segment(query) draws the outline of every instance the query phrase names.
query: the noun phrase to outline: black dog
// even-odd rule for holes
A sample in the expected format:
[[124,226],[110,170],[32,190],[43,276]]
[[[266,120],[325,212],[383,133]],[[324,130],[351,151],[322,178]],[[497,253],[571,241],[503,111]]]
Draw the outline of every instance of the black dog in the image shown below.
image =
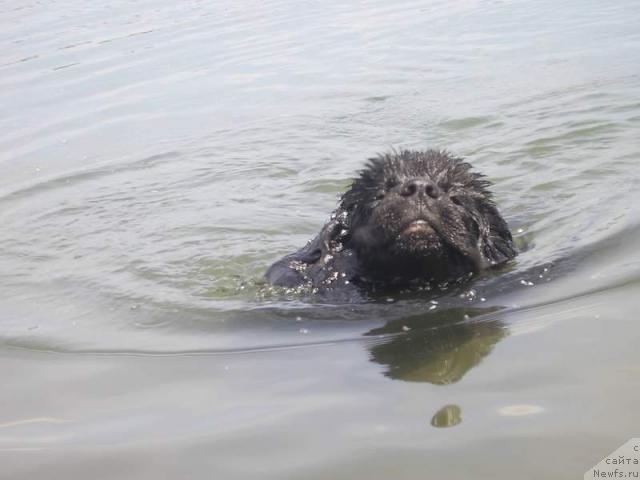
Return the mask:
[[342,288],[347,285],[368,288],[439,283],[465,279],[475,273],[510,260],[516,255],[510,231],[493,202],[488,188],[490,184],[481,174],[472,172],[470,164],[443,151],[415,151],[404,150],[370,159],[366,167],[343,195],[338,208],[317,236],[302,249],[279,260],[267,270],[266,279],[273,284],[288,287],[308,286],[315,290]]

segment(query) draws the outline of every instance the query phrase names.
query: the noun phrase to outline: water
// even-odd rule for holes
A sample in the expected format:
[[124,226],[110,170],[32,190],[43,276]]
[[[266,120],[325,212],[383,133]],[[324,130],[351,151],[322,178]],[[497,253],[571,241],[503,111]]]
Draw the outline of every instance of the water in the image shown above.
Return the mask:
[[[62,4],[6,3],[0,6],[0,129],[0,349],[3,390],[0,418],[0,456],[4,478],[472,478],[578,478],[605,455],[640,433],[637,297],[640,292],[639,214],[640,12],[634,2],[438,2],[215,2],[113,2],[103,5],[74,1]],[[303,244],[318,231],[366,157],[393,147],[441,147],[464,156],[493,181],[496,198],[523,252],[509,268],[457,291],[432,296],[408,295],[353,305],[329,304],[275,291],[261,281],[269,263]]]

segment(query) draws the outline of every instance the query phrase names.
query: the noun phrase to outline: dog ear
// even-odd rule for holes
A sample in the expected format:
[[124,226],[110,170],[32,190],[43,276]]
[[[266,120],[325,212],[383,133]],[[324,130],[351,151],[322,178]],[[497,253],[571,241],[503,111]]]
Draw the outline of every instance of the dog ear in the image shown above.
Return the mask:
[[332,215],[330,220],[325,224],[317,236],[312,239],[306,246],[274,263],[266,272],[266,278],[271,284],[292,288],[311,282],[305,273],[308,268],[315,265],[323,265],[332,259],[334,255],[342,250],[349,235],[349,230],[347,222],[348,215],[342,208],[338,208]]
[[347,211],[343,207],[338,207],[332,214],[330,220],[325,225],[317,237],[319,243],[319,247],[321,251],[321,261],[327,261],[326,257],[334,255],[342,250],[350,237],[349,216]]
[[516,253],[511,234],[507,224],[501,216],[493,203],[485,200],[477,203],[474,219],[478,225],[479,230],[478,245],[478,251],[485,263],[484,268],[500,264],[515,257]]

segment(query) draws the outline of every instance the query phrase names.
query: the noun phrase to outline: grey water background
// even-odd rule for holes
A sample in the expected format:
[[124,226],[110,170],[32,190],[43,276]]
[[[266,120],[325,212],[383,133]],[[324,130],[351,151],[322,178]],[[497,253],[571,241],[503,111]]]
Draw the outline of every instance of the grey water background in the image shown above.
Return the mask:
[[[635,2],[548,1],[182,2],[1,2],[0,6],[0,379],[0,478],[231,478],[494,478],[575,478],[640,431],[640,227],[638,211],[640,180],[640,10]],[[319,229],[366,158],[391,148],[445,148],[465,157],[492,180],[497,201],[523,252],[509,267],[458,290],[427,295],[401,295],[353,305],[334,304],[268,288],[261,277],[269,263],[305,243]]]

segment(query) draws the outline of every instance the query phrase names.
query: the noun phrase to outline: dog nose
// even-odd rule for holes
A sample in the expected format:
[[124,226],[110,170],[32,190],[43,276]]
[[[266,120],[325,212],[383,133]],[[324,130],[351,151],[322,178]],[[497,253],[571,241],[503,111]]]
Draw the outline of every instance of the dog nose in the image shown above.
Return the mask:
[[418,179],[410,179],[403,183],[400,190],[400,194],[405,197],[426,195],[434,199],[440,198],[441,192],[440,188],[434,183],[428,180]]

